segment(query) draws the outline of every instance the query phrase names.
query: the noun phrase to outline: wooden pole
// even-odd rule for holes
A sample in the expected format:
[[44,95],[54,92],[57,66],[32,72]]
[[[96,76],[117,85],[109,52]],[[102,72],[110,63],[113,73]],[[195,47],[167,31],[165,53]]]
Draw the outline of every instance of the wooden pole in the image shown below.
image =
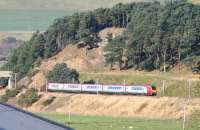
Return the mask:
[[17,87],[17,80],[16,82],[17,78],[16,79],[17,76],[15,72],[15,90]]
[[189,98],[191,98],[191,80],[189,80],[188,83],[189,94]]
[[46,78],[46,91],[45,89],[46,93],[47,95],[48,93],[48,82]]
[[69,101],[70,99],[69,105],[68,118],[69,124],[71,121],[71,96],[69,96]]
[[185,130],[185,126],[186,118],[186,103],[184,106],[183,117],[182,130]]
[[165,95],[165,80],[163,80],[162,93],[163,91],[163,98]]
[[[99,84],[99,80],[97,78],[97,86]],[[99,90],[97,90],[97,97],[99,93]]]

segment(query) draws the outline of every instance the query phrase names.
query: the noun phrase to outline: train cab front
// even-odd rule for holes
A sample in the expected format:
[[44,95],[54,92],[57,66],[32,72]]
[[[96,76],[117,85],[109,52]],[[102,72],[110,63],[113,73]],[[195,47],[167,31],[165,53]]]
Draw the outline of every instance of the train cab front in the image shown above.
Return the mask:
[[152,96],[157,96],[157,90],[155,85],[151,85],[152,91]]
[[147,96],[156,96],[157,94],[156,86],[154,85],[147,84],[146,86],[147,88]]

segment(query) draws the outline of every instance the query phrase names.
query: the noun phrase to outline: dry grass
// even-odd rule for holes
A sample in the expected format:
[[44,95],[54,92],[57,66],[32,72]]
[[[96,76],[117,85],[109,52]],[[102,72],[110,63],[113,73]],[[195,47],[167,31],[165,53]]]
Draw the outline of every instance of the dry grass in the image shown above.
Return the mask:
[[[69,111],[70,110],[72,114],[87,115],[91,115],[112,116],[119,117],[119,116],[127,117],[131,117],[154,118],[178,118],[182,117],[183,109],[183,105],[185,101],[185,99],[179,98],[170,98],[166,97],[162,98],[151,97],[133,96],[109,95],[100,95],[78,94],[66,94],[50,93],[49,96],[55,96],[57,97],[52,104],[48,107],[44,108],[37,104],[28,109],[31,111],[35,111],[42,112],[40,111],[48,112],[46,111],[52,112],[65,113]],[[189,104],[187,107],[187,114],[191,114],[190,113],[194,108],[199,109],[200,109],[200,99],[191,99]],[[69,99],[71,96],[71,105]],[[45,98],[46,100],[46,95]]]

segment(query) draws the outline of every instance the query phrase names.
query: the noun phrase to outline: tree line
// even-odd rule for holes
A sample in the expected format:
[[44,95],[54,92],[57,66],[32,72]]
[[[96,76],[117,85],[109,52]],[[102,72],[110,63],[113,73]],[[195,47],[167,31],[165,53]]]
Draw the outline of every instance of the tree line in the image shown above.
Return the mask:
[[[44,33],[36,32],[33,37],[19,48],[13,51],[12,55],[11,55],[7,64],[2,68],[18,73],[19,78],[25,76],[31,69],[38,60],[48,58],[56,54],[69,44],[77,44],[81,41],[85,42],[82,46],[89,46],[90,49],[97,46],[93,45],[98,39],[96,34],[101,30],[110,27],[116,27],[127,28],[127,31],[121,36],[114,38],[112,36],[108,36],[109,42],[105,50],[105,56],[107,63],[111,65],[119,64],[119,69],[126,69],[130,68],[151,70],[156,69],[161,69],[164,63],[167,66],[172,67],[179,63],[184,61],[190,64],[196,62],[200,53],[199,33],[200,29],[200,6],[189,3],[185,0],[178,1],[162,3],[156,2],[144,2],[124,4],[118,4],[112,8],[100,8],[92,11],[81,13],[75,13],[71,16],[56,19],[54,22]],[[200,68],[196,67],[197,71]]]
[[105,49],[105,54],[106,60],[112,69],[113,65],[118,64],[120,69],[124,69],[133,68],[141,70],[149,70],[160,69],[166,71],[171,68],[172,68],[178,64],[185,64],[190,67],[194,71],[199,71],[200,65],[200,6],[191,4],[186,1],[177,1],[173,2],[169,2],[164,5],[158,2],[148,4],[143,8],[138,8],[137,12],[131,12],[132,19],[127,26],[127,31],[124,32],[124,34],[118,37],[114,38],[110,35],[108,37],[108,44]]

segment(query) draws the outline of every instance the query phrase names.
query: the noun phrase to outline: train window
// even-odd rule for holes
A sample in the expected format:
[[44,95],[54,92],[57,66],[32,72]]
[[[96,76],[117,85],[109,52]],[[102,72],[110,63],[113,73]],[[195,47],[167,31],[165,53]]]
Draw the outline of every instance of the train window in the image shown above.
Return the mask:
[[132,90],[142,90],[144,89],[140,88],[132,87]]
[[108,89],[113,89],[118,90],[122,88],[120,87],[108,87]]

